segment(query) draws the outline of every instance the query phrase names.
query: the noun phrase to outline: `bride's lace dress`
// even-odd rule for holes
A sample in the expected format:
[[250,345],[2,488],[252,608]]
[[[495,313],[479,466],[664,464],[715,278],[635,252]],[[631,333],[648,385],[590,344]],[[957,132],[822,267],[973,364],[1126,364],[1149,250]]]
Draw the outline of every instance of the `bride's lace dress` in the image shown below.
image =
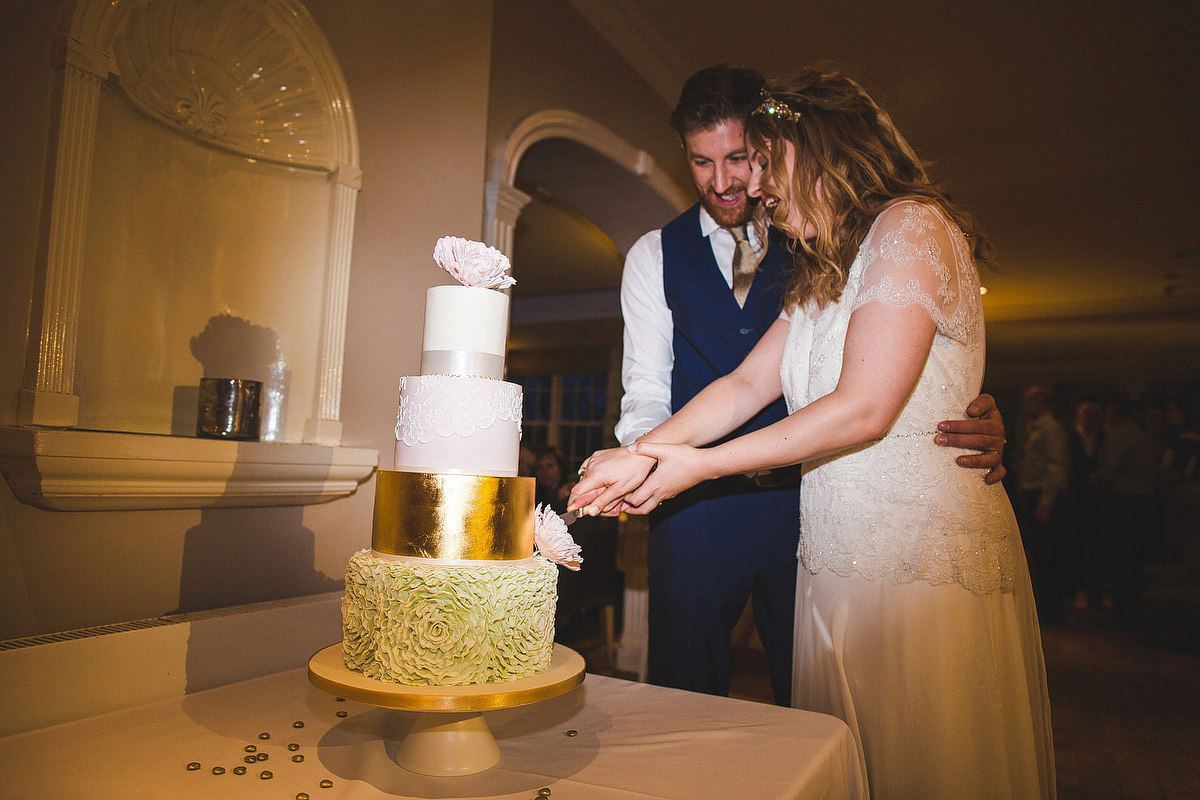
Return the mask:
[[959,416],[981,388],[984,362],[984,335],[978,276],[966,240],[953,222],[934,206],[902,200],[882,211],[862,244],[839,302],[820,308],[810,305],[792,314],[780,372],[790,412],[834,391],[840,376],[843,346],[852,313],[868,303],[924,307],[938,328],[918,385],[885,437],[803,466],[794,703],[843,717],[857,734],[875,799],[898,797],[1052,797],[1054,772],[1040,639],[1018,529],[1002,486],[985,486],[981,473],[956,466],[957,451],[933,444],[936,422]]

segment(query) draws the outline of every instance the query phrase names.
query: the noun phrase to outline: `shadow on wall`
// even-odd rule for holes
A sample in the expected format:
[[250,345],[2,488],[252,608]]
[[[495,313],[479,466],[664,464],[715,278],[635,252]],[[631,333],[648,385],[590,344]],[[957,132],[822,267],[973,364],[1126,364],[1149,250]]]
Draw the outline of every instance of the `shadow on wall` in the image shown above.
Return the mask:
[[[244,682],[254,678],[304,667],[315,652],[341,641],[341,596],[339,592],[218,611],[189,619],[184,672],[186,697],[205,698],[204,690]],[[185,700],[185,708],[198,721],[216,731],[229,726],[228,710],[211,715],[202,713],[205,702]],[[250,690],[255,702],[270,708],[277,698],[261,696],[261,692]],[[246,731],[226,730],[223,735],[243,737]]]
[[[216,508],[202,510],[199,523],[185,532],[177,613],[189,613],[342,591],[345,581],[329,577],[315,568],[315,533],[303,525],[303,506],[276,506],[250,509]],[[241,645],[254,652],[243,652],[219,626],[193,625],[188,645],[188,693],[244,678],[229,661],[250,658],[264,665],[260,675],[301,665],[316,650],[335,641],[340,631],[340,612],[334,628],[301,647],[302,662],[295,664],[297,643],[315,632],[289,629],[285,619],[284,629],[251,636]],[[261,466],[239,458],[227,483],[227,497]],[[236,649],[237,659],[231,659],[231,647]]]
[[[278,333],[269,327],[261,326],[231,314],[225,313],[210,317],[204,330],[189,341],[192,356],[202,365],[202,377],[258,380],[262,383],[262,406],[260,414],[260,441],[283,441],[286,429],[286,408],[291,374],[283,357]],[[172,436],[195,436],[199,386],[175,386],[172,415]]]
[[201,521],[185,533],[179,607],[173,613],[184,613],[333,591],[342,588],[342,581],[332,579],[315,569],[315,533],[302,525],[302,506],[247,511],[238,509],[212,509],[201,512]]

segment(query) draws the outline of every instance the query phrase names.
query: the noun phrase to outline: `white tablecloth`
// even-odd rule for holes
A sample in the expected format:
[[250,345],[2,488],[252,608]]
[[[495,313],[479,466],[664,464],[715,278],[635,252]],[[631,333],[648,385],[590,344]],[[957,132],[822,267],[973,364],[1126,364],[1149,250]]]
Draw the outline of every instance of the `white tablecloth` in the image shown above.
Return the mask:
[[[660,798],[806,798],[858,800],[866,796],[849,728],[833,717],[745,701],[707,696],[593,675],[569,694],[536,704],[484,714],[501,750],[499,765],[471,776],[434,778],[410,773],[392,761],[397,747],[416,715],[340,700],[311,686],[303,668],[96,717],[0,739],[0,798],[26,799],[242,798],[291,800],[304,791],[314,800],[353,798],[534,798],[542,787],[561,800]],[[247,744],[270,756],[267,761],[244,764]],[[232,774],[235,766],[247,766],[245,775]],[[269,781],[258,777],[264,769],[274,773]],[[187,763],[198,762],[202,768],[189,772]],[[332,788],[320,788],[321,780],[332,780]],[[214,766],[225,767],[222,775],[211,774]]]

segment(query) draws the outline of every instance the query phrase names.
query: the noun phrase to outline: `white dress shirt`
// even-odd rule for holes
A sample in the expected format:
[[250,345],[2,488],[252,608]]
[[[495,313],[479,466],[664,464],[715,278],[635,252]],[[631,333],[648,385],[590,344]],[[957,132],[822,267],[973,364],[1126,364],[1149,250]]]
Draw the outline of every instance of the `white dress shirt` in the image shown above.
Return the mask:
[[1018,465],[1018,483],[1021,489],[1040,492],[1039,505],[1048,508],[1052,506],[1059,494],[1065,491],[1068,485],[1069,465],[1069,448],[1066,430],[1051,414],[1047,413],[1028,423],[1026,427],[1022,452]]
[[[627,445],[671,416],[671,376],[673,368],[673,315],[666,301],[663,283],[663,257],[660,230],[653,230],[641,237],[630,249],[626,257],[621,288],[621,302],[624,325],[622,379],[624,392],[621,403],[621,415],[614,434],[622,445]],[[732,288],[732,262],[736,244],[728,229],[720,227],[702,206],[699,211],[701,233],[709,240],[716,262],[727,285]],[[761,255],[762,247],[751,224],[748,237],[756,252]]]

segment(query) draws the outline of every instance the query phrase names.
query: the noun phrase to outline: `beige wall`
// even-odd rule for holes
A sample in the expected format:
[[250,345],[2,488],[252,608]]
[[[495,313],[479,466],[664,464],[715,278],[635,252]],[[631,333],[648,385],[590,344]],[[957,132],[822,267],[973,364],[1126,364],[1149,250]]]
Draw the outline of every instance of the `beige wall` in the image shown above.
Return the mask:
[[566,109],[586,116],[652,156],[659,167],[668,173],[680,186],[690,190],[691,183],[676,135],[667,123],[671,108],[564,0],[497,0],[493,43],[488,135],[490,153],[502,145],[504,138],[520,120],[544,109]]
[[[377,448],[385,466],[391,461],[397,377],[418,370],[424,289],[443,282],[431,259],[434,242],[442,234],[480,238],[488,160],[513,125],[530,113],[549,108],[568,108],[598,121],[684,179],[676,142],[664,121],[669,109],[564,2],[503,0],[493,3],[308,0],[307,5],[340,62],[357,118],[364,184],[358,202],[349,293],[341,412],[344,446]],[[0,486],[0,639],[286,597],[313,595],[340,588],[344,563],[351,553],[369,543],[373,479],[348,499],[310,507],[189,511],[47,512],[17,502],[5,482]],[[42,214],[47,138],[51,126],[51,32],[65,0],[8,4],[0,30],[6,96],[17,95],[4,120],[5,213],[1,214],[3,288],[0,294],[0,425],[14,424],[27,343],[36,250],[46,224]]]
[[21,384],[24,363],[24,345],[29,323],[30,297],[37,246],[49,122],[51,33],[63,0],[49,0],[43,3],[6,3],[1,14],[6,24],[0,24],[0,76],[6,112],[0,116],[0,155],[4,184],[0,197],[0,226],[4,243],[0,256],[0,424],[11,424],[16,418],[17,391]]

